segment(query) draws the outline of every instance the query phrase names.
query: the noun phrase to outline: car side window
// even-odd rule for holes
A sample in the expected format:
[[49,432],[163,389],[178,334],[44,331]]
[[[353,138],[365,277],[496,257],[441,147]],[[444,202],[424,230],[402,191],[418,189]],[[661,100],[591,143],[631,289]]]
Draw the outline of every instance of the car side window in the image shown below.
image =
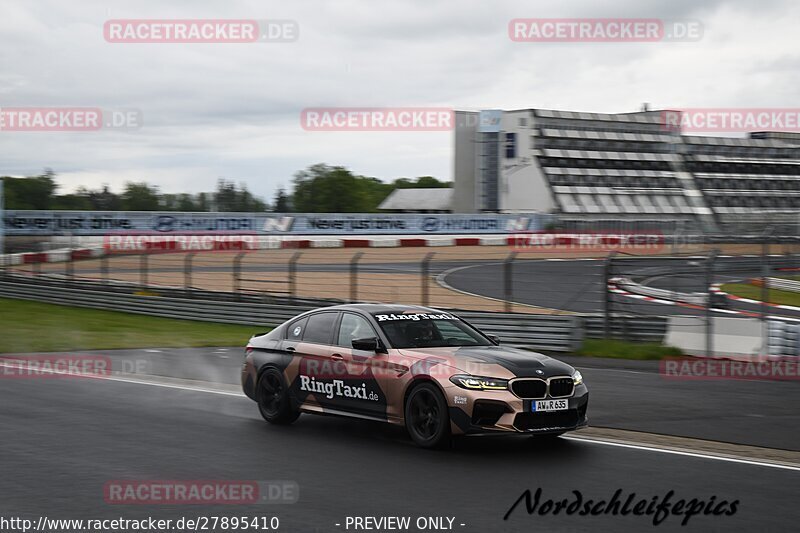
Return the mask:
[[332,334],[337,317],[337,313],[331,312],[324,312],[311,315],[308,320],[303,337],[303,342],[322,344],[330,344],[332,339]]
[[339,328],[337,341],[337,345],[343,347],[352,347],[352,341],[355,339],[372,338],[377,337],[375,331],[366,319],[359,315],[348,313],[344,313]]
[[289,325],[287,329],[286,336],[287,340],[299,342],[302,338],[306,328],[307,318],[303,318],[294,322]]

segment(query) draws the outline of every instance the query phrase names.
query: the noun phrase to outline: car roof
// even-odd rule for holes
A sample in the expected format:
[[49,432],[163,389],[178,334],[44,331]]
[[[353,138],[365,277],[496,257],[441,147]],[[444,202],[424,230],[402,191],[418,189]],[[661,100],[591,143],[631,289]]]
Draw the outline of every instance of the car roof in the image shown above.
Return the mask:
[[402,313],[441,313],[442,311],[433,308],[414,305],[388,304],[377,303],[371,303],[367,304],[346,304],[321,308],[317,310],[361,311],[370,314],[389,314],[393,313],[397,314]]

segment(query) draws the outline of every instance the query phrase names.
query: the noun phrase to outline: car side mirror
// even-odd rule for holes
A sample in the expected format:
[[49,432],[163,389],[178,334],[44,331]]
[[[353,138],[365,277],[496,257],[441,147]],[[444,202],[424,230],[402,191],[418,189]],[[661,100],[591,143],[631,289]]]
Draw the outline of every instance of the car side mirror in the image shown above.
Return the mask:
[[352,345],[353,349],[367,351],[377,352],[382,349],[382,345],[377,337],[372,337],[370,338],[352,339]]
[[486,336],[493,342],[496,344],[500,344],[500,337],[496,335],[492,334],[487,334]]

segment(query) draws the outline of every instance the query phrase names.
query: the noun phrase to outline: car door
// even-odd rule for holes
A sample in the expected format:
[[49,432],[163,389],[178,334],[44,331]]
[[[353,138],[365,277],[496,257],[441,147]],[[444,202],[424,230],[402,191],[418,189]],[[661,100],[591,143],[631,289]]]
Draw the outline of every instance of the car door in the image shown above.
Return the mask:
[[332,407],[336,391],[333,374],[332,345],[335,326],[338,322],[339,312],[326,311],[312,314],[297,322],[290,324],[287,330],[286,348],[294,353],[293,367],[297,376],[291,387],[294,395],[307,407]]
[[360,314],[343,311],[338,327],[333,357],[342,362],[346,373],[343,379],[344,394],[336,398],[337,408],[358,415],[363,415],[387,420],[387,396],[392,380],[396,379],[399,373],[387,367],[387,354],[354,349],[351,342],[355,339],[381,338],[368,320]]

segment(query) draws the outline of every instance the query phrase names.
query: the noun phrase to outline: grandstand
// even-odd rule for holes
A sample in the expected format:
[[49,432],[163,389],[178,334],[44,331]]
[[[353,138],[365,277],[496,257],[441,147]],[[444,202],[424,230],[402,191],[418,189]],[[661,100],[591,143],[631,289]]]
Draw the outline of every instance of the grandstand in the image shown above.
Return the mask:
[[713,231],[734,224],[761,225],[778,222],[795,223],[800,213],[800,134],[756,131],[745,138],[698,136],[686,136],[666,125],[664,111],[605,114],[533,109],[509,111],[457,112],[455,143],[453,211],[458,212],[502,211],[509,212],[537,211],[559,214],[561,219],[589,222],[618,220],[687,225]]

